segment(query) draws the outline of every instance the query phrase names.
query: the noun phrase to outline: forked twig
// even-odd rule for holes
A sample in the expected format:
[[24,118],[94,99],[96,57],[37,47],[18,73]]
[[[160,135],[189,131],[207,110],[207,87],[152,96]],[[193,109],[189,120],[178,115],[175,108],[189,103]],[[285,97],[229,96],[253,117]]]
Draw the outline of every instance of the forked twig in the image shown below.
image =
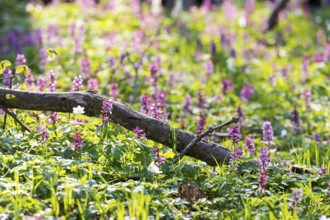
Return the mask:
[[17,117],[13,112],[11,112],[6,108],[0,104],[0,108],[2,109],[9,115],[18,123],[21,125],[23,132],[26,131],[31,132],[30,129],[27,128]]
[[231,119],[215,127],[210,127],[210,128],[199,135],[198,135],[183,149],[180,153],[177,158],[174,159],[173,163],[177,163],[187,152],[189,149],[203,139],[203,138],[212,133],[216,130],[220,129],[233,123],[237,123],[239,121],[239,117],[237,116],[236,116]]

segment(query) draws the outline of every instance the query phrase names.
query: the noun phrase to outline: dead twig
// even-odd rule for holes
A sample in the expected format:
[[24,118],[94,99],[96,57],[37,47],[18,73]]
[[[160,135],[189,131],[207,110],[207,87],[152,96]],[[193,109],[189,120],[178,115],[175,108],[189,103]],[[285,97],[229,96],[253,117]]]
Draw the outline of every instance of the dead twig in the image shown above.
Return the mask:
[[215,127],[210,127],[210,128],[199,135],[198,135],[182,150],[176,159],[174,159],[173,163],[177,163],[187,152],[189,149],[203,139],[203,138],[212,133],[216,130],[220,129],[233,123],[237,123],[239,121],[239,117],[237,116],[236,116],[231,119]]
[[4,110],[6,114],[10,115],[17,123],[19,123],[22,128],[23,133],[25,131],[31,132],[30,129],[27,128],[17,117],[13,112],[11,112],[6,108],[0,104],[0,108]]

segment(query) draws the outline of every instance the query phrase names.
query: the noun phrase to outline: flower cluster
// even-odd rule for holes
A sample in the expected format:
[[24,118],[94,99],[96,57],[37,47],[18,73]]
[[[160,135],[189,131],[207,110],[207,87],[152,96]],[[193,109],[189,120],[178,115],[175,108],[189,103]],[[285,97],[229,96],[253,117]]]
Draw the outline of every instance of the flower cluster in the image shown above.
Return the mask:
[[322,176],[328,172],[328,168],[327,167],[323,167],[321,166],[319,171],[318,174],[320,176]]
[[250,156],[254,156],[256,148],[255,149],[255,144],[252,138],[248,137],[247,137],[244,143],[245,148],[249,151],[249,154]]
[[[205,67],[207,75],[210,76],[213,74],[214,70],[213,62],[212,61],[208,61],[207,63],[206,61]],[[214,45],[214,42],[213,43]]]
[[38,89],[39,91],[43,91],[46,86],[47,81],[46,80],[44,77],[40,76],[38,76],[37,80],[36,84],[37,82]]
[[296,108],[296,106],[293,111],[291,113],[291,118],[293,126],[295,131],[298,132],[300,131],[300,124],[299,117],[299,113]]
[[55,72],[51,70],[49,73],[48,79],[49,77],[49,83],[50,81],[48,88],[50,92],[55,92],[55,91],[57,87],[56,77],[56,73]]
[[240,93],[240,97],[243,102],[249,101],[249,100],[251,97],[255,92],[254,88],[249,84],[247,84],[249,83],[245,84],[243,88],[241,89]]
[[207,107],[207,105],[205,95],[203,91],[204,90],[199,90],[198,95],[198,104],[199,108],[200,108],[202,109]]
[[102,109],[103,120],[103,124],[105,124],[110,120],[109,115],[112,114],[113,106],[113,104],[111,100],[110,99],[107,101],[104,100],[103,102]]
[[289,206],[290,210],[294,210],[294,208],[298,206],[301,202],[302,201],[303,193],[302,189],[297,189],[299,190],[294,190],[292,191],[293,201],[289,203]]
[[135,134],[135,138],[139,140],[145,140],[146,138],[144,130],[138,127],[136,127],[133,131]]
[[56,124],[54,123],[58,122],[59,122],[59,120],[58,113],[56,112],[51,112],[49,118],[46,120],[50,123]]
[[17,54],[16,58],[16,62],[15,63],[16,67],[22,65],[24,65],[26,63],[26,59],[24,54]]
[[41,136],[43,144],[46,144],[47,139],[49,136],[50,135],[49,132],[45,127],[38,126],[37,125],[36,130],[41,133]]
[[146,95],[141,95],[140,98],[140,108],[142,112],[156,119],[160,120],[165,121],[167,117],[166,110],[166,93],[163,91],[161,91],[155,95],[156,101],[156,103],[153,98]]
[[267,184],[268,184],[269,177],[267,175],[267,167],[270,161],[270,156],[269,149],[266,147],[260,149],[259,164],[259,175],[258,179],[259,187],[259,191],[263,194],[265,194]]
[[78,148],[82,148],[84,143],[84,141],[80,138],[82,137],[82,133],[81,131],[77,131],[73,136],[70,136],[71,140],[72,138],[73,144],[70,148],[72,150],[74,150]]
[[79,75],[80,76],[75,76],[73,82],[73,86],[72,91],[79,91],[83,84],[83,80],[81,76]]
[[320,134],[318,133],[314,133],[314,138],[317,143],[320,144],[322,143],[322,139]]
[[311,97],[312,93],[311,95],[311,90],[307,89],[304,89],[302,93],[302,96],[305,102],[305,105],[307,109],[310,109],[311,103]]
[[222,91],[225,96],[227,93],[227,91],[232,90],[233,86],[233,82],[229,80],[225,79],[222,79],[222,85],[223,83]]
[[154,159],[155,161],[155,165],[158,166],[159,166],[165,162],[165,160],[164,156],[162,156],[158,153],[160,152],[158,147],[155,147],[152,151],[155,155]]
[[207,117],[205,112],[201,111],[203,112],[200,112],[200,116],[198,121],[197,124],[197,128],[195,132],[197,134],[201,134],[204,130],[205,124],[206,126],[206,121]]
[[237,115],[238,113],[239,121],[241,125],[242,126],[245,119],[245,115],[240,105],[236,110]]
[[269,143],[273,141],[273,131],[271,123],[269,121],[265,121],[267,122],[264,122],[262,129],[263,129],[263,140]]
[[109,94],[114,100],[118,98],[119,94],[119,89],[118,91],[119,84],[117,83],[111,83],[109,89]]
[[94,91],[98,91],[99,87],[99,83],[97,79],[98,78],[90,78],[87,83],[88,85],[88,90]]
[[228,129],[230,139],[236,144],[237,143],[241,140],[240,127],[237,125],[234,126]]
[[91,74],[91,70],[89,61],[88,57],[85,57],[81,59],[80,63],[81,69],[80,71],[84,79],[85,79],[89,78]]
[[26,86],[29,90],[33,90],[33,88],[35,84],[35,82],[34,84],[35,80],[31,69],[29,69],[29,73],[28,75],[24,80],[24,82]]

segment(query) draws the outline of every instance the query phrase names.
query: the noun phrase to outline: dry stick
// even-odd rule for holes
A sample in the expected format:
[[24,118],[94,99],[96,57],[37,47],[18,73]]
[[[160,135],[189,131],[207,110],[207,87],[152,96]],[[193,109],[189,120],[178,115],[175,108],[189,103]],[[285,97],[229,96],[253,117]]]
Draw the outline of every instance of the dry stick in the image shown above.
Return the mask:
[[0,108],[4,110],[6,113],[12,117],[13,117],[13,119],[21,125],[23,132],[26,131],[31,132],[30,129],[27,128],[17,117],[13,112],[11,112],[6,108],[0,104]]
[[278,17],[280,12],[284,9],[285,9],[286,6],[289,1],[290,0],[281,0],[281,1],[276,7],[271,14],[268,20],[268,26],[266,30],[264,31],[269,31],[275,27],[278,23]]
[[[103,101],[109,99],[96,94],[92,92],[35,92],[16,90],[12,90],[0,88],[0,104],[6,108],[14,108],[24,110],[51,111],[72,113],[74,107],[80,106],[84,107],[85,115],[93,117],[100,117]],[[147,138],[171,148],[175,146],[177,151],[179,152],[183,151],[188,144],[197,136],[179,129],[175,129],[165,122],[155,119],[142,113],[136,111],[126,104],[118,101],[112,101],[113,105],[112,113],[109,117],[113,122],[118,124],[129,130],[133,131],[137,127],[143,129]],[[210,165],[215,166],[218,164],[229,164],[229,156],[232,152],[228,149],[217,144],[202,140],[195,144],[187,151],[185,155],[190,156],[205,162]],[[10,102],[6,97],[7,94],[15,95],[15,102]]]
[[177,163],[186,153],[189,149],[203,139],[203,138],[212,133],[216,130],[220,129],[233,123],[237,123],[239,121],[239,117],[237,116],[236,116],[231,119],[215,127],[211,127],[207,130],[202,133],[194,138],[180,153],[178,157],[173,161],[173,163]]

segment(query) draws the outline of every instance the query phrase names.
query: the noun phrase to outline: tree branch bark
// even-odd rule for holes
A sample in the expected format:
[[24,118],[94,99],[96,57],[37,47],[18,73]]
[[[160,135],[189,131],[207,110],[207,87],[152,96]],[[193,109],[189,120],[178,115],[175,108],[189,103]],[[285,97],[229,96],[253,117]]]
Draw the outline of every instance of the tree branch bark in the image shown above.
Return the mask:
[[[27,110],[47,111],[72,113],[73,107],[82,106],[85,110],[85,115],[93,117],[99,117],[101,113],[102,104],[105,98],[93,92],[32,92],[16,90],[12,90],[0,88],[0,104],[6,108],[13,108]],[[145,131],[147,138],[172,148],[176,145],[176,150],[180,152],[184,150],[185,148],[196,136],[194,135],[178,129],[173,130],[168,124],[150,117],[146,115],[136,111],[126,104],[112,100],[113,105],[113,109],[109,119],[129,130],[134,130],[137,126]],[[203,161],[210,165],[215,166],[218,164],[228,164],[231,151],[228,149],[216,144],[201,140],[190,148],[185,155],[187,155]],[[11,94],[15,96],[14,101],[13,99],[9,100],[6,97],[7,94]],[[176,137],[172,137],[174,133]]]

